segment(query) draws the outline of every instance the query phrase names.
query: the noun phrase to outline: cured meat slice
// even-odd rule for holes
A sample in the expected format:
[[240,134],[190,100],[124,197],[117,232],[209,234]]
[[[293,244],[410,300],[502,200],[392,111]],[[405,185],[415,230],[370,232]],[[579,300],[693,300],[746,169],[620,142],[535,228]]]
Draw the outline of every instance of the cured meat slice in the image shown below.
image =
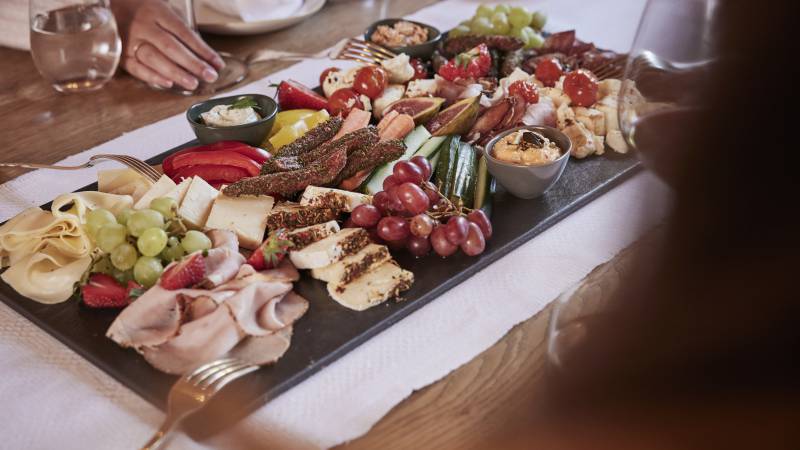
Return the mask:
[[270,364],[276,362],[288,349],[291,343],[292,327],[288,326],[275,333],[264,336],[254,337],[249,337],[241,341],[235,348],[230,351],[229,356],[243,360],[252,364],[261,365]]
[[207,234],[212,242],[212,247],[208,252],[205,258],[206,268],[206,278],[201,285],[206,288],[212,288],[220,285],[230,280],[235,277],[239,269],[246,260],[239,252],[239,244],[236,234],[228,230],[222,230],[216,229],[210,230]]
[[264,305],[257,311],[257,320],[259,325],[263,328],[276,331],[291,325],[297,320],[304,315],[310,305],[307,300],[292,290],[282,298],[275,301],[271,301]]

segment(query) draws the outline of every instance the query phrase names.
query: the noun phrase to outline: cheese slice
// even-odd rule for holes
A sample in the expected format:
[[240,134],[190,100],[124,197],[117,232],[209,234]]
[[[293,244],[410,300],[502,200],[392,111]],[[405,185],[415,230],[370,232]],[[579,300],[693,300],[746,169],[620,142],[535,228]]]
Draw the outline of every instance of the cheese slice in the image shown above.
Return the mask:
[[348,256],[330,265],[320,268],[312,269],[312,277],[319,280],[341,285],[349,283],[378,266],[390,260],[391,256],[387,247],[383,245],[373,244],[369,244],[356,254]]
[[356,253],[370,243],[369,234],[363,228],[347,228],[335,234],[314,243],[301,250],[290,252],[290,258],[293,264],[299,269],[310,269],[323,267],[331,264],[345,257]]
[[165,195],[176,187],[175,182],[166,175],[162,175],[159,179],[134,205],[134,209],[140,209],[149,208],[150,203],[153,199],[165,196]]
[[178,214],[189,227],[201,230],[205,225],[215,200],[218,196],[219,192],[204,180],[196,175],[192,180],[190,185],[178,210]]
[[175,199],[178,204],[180,205],[184,198],[188,190],[192,180],[186,177],[171,190],[164,195],[164,197],[169,197]]
[[214,202],[209,216],[204,227],[214,229],[224,229],[232,231],[238,236],[239,246],[250,249],[256,249],[263,240],[266,227],[267,217],[274,204],[274,198],[270,196],[251,196],[231,197],[220,195]]
[[117,169],[100,170],[97,172],[98,186],[98,191],[108,193],[120,193],[115,191],[125,185],[131,184],[140,179],[146,179],[142,175],[129,168],[121,168]]
[[304,191],[300,200],[300,205],[324,207],[350,212],[356,207],[363,204],[371,204],[371,196],[359,193],[337,189],[312,186],[308,186]]
[[393,261],[387,261],[348,284],[328,283],[327,288],[329,295],[336,301],[346,307],[357,311],[361,311],[381,303],[392,297],[396,297],[402,292],[410,288],[413,283],[413,273],[402,269]]
[[327,222],[300,228],[292,230],[287,233],[287,239],[294,243],[292,248],[295,252],[307,247],[307,246],[334,234],[340,231],[340,228],[336,220],[332,220]]

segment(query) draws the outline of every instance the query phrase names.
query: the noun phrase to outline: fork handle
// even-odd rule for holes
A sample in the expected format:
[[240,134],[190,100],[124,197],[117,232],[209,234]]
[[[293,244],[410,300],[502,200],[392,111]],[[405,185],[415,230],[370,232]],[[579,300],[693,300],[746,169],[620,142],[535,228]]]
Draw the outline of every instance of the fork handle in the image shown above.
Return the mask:
[[185,416],[175,417],[169,414],[156,432],[140,450],[156,450],[164,448],[168,438],[180,422]]
[[68,170],[76,170],[85,168],[90,167],[95,163],[91,162],[84,165],[78,166],[63,166],[42,164],[32,163],[0,163],[0,167],[7,167],[14,168],[19,167],[23,168],[40,169]]

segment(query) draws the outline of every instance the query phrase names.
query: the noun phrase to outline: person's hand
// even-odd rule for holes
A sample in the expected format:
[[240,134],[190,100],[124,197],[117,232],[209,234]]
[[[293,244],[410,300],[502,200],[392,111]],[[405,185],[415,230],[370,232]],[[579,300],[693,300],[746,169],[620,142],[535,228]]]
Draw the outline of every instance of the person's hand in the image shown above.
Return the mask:
[[217,71],[225,66],[222,58],[201,39],[199,35],[188,27],[175,11],[164,0],[118,0],[110,2],[119,27],[123,42],[122,67],[133,76],[149,84],[169,89],[175,84],[189,90],[197,88],[199,80],[213,83],[218,77]]

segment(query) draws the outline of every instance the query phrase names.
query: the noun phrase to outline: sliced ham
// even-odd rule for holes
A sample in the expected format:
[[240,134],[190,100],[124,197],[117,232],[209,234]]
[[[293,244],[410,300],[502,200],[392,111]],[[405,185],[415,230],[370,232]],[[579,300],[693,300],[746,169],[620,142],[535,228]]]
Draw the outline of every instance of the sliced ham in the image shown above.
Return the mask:
[[239,252],[239,246],[238,239],[235,233],[227,230],[210,230],[207,234],[212,242],[212,248],[209,250],[205,259],[206,267],[206,278],[201,285],[206,288],[212,288],[220,285],[230,280],[235,277],[239,269],[246,260]]
[[380,134],[388,125],[393,119],[400,114],[396,110],[392,110],[387,113],[384,116],[376,126],[380,136]]
[[309,307],[309,302],[304,298],[293,291],[287,294],[281,301],[275,302],[270,302],[259,310],[258,315],[258,320],[260,325],[265,328],[274,329],[279,329],[288,326],[292,324],[305,314]]
[[180,334],[160,345],[151,347],[143,347],[142,352],[145,359],[156,368],[162,371],[173,374],[181,374],[205,362],[219,358],[226,354],[240,342],[242,336],[227,308],[219,307],[214,312],[194,321],[189,322],[181,326]]
[[291,342],[292,326],[287,326],[279,331],[269,335],[258,337],[249,337],[245,339],[229,352],[229,356],[243,360],[252,364],[262,365],[274,363],[288,350]]
[[260,336],[272,333],[277,330],[262,327],[259,323],[257,313],[263,306],[270,302],[280,302],[283,298],[292,288],[292,284],[280,283],[253,283],[237,292],[237,294],[225,302],[225,306],[228,308],[236,321],[237,325],[245,334],[253,336]]
[[338,132],[331,140],[335,140],[351,132],[364,128],[368,126],[371,118],[371,114],[358,108],[353,108],[347,116]]

